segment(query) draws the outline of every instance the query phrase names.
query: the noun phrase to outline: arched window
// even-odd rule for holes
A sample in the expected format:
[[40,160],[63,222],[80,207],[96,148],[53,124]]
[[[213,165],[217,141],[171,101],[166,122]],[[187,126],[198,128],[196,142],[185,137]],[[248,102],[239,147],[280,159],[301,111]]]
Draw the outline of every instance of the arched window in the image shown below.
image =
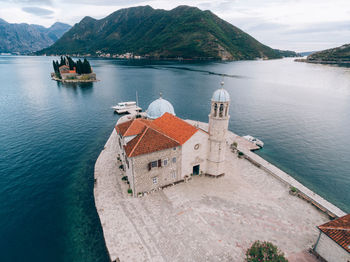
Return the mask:
[[229,115],[228,114],[228,105],[226,105],[225,112],[225,116]]
[[218,116],[217,115],[217,105],[215,102],[214,109],[214,117]]
[[219,113],[219,117],[223,117],[223,112],[224,108],[223,104],[220,104]]

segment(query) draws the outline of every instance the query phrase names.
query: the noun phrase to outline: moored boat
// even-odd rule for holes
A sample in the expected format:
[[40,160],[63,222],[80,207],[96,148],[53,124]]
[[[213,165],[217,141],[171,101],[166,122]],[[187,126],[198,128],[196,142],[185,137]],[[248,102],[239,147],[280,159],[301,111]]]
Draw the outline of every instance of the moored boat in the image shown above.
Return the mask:
[[264,145],[264,143],[260,140],[250,135],[245,135],[247,136],[243,136],[243,138],[253,143],[262,148]]
[[141,112],[142,110],[142,108],[138,107],[136,102],[134,101],[130,101],[126,102],[121,102],[114,106],[110,107],[115,110],[118,114],[126,113],[130,113],[131,114],[135,112]]

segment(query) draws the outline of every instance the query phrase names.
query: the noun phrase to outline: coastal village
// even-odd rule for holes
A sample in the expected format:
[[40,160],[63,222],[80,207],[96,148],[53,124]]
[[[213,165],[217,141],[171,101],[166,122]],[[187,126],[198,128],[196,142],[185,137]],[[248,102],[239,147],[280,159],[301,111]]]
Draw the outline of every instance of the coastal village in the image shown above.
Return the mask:
[[107,248],[111,261],[244,261],[246,250],[257,240],[272,242],[282,250],[289,261],[309,261],[350,262],[350,216],[301,184],[284,172],[252,152],[260,147],[228,130],[229,108],[234,101],[223,87],[223,82],[221,87],[213,93],[209,115],[209,123],[181,119],[177,117],[172,104],[161,96],[150,104],[145,113],[136,111],[124,116],[119,119],[95,165],[95,179],[94,192],[96,208],[99,215]]

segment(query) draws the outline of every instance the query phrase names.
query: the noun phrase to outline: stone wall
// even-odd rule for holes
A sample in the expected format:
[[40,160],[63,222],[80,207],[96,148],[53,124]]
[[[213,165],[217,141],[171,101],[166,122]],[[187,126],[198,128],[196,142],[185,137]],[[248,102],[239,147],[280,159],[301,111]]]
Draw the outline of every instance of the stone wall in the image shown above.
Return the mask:
[[182,146],[182,170],[181,174],[183,178],[186,175],[191,175],[193,171],[193,166],[200,165],[200,171],[206,174],[207,168],[207,162],[208,144],[208,140],[209,136],[205,131],[199,130],[187,141]]
[[315,250],[319,255],[327,261],[330,262],[349,262],[350,260],[350,253],[349,253],[343,248],[322,232],[321,235]]
[[[129,158],[132,163],[133,169],[133,177],[129,177],[130,184],[134,184],[133,185],[132,189],[136,197],[139,193],[148,192],[157,189],[161,187],[175,182],[181,180],[181,147],[176,147],[151,153]],[[153,161],[158,161],[159,159],[162,162],[161,167],[156,167],[149,169],[149,163]],[[154,184],[154,177],[158,181]],[[175,163],[173,160],[174,156],[176,159]],[[163,163],[166,159],[167,164]]]

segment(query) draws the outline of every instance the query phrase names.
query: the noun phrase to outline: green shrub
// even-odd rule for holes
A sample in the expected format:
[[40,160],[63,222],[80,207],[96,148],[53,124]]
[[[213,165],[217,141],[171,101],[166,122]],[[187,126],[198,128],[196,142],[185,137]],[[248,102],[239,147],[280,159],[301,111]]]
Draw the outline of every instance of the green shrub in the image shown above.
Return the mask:
[[238,155],[239,157],[243,157],[244,155],[244,153],[240,151],[239,150]]
[[128,177],[127,176],[123,176],[122,179],[124,181],[128,181]]
[[279,250],[277,246],[273,245],[271,242],[263,241],[265,242],[255,241],[252,245],[246,252],[246,262],[287,262],[289,261],[285,258],[283,253]]
[[80,78],[80,80],[90,80],[90,75],[82,75]]
[[290,190],[292,193],[297,193],[298,191],[298,189],[293,186],[292,187],[291,185]]
[[233,142],[233,147],[237,148],[238,144],[237,142]]
[[129,188],[128,191],[129,194],[132,194],[132,189]]
[[122,169],[125,167],[122,165],[120,165],[119,168]]

